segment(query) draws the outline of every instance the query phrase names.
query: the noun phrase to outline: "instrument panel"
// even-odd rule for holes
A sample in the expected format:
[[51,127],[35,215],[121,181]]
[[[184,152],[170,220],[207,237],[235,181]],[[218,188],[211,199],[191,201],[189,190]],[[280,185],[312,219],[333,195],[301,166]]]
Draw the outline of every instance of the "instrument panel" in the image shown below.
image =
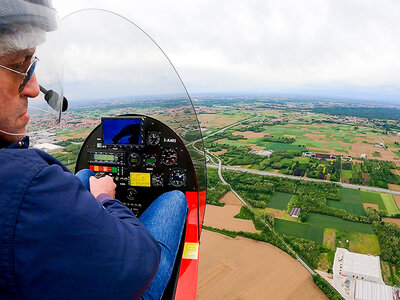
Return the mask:
[[116,198],[122,202],[138,216],[162,193],[173,190],[190,191],[197,191],[196,176],[191,158],[184,144],[174,131],[161,122],[151,117],[139,115],[127,115],[109,118],[103,118],[101,124],[92,131],[82,146],[76,165],[76,172],[86,168],[95,172],[97,176],[108,175],[112,177],[117,186],[116,191]]

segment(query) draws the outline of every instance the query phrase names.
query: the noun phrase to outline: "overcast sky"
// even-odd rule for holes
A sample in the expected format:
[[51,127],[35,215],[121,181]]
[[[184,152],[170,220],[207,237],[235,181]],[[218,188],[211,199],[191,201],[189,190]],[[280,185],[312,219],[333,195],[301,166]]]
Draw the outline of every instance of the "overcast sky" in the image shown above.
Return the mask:
[[252,92],[296,92],[316,94],[360,96],[393,99],[400,99],[400,1],[396,0],[287,0],[278,1],[264,0],[171,0],[167,1],[145,0],[52,0],[61,17],[78,9],[92,7],[108,9],[118,13],[133,21],[154,38],[172,61],[186,85],[190,93],[237,92],[247,93]]

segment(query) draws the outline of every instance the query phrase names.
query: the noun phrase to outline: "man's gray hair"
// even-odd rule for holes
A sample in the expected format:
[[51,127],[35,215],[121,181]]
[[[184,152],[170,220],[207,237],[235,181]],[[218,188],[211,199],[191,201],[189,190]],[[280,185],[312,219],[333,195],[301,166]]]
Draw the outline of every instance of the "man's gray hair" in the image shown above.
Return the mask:
[[38,27],[27,24],[15,24],[8,26],[4,27],[0,27],[0,56],[10,53],[35,47],[45,42],[46,38],[46,32]]

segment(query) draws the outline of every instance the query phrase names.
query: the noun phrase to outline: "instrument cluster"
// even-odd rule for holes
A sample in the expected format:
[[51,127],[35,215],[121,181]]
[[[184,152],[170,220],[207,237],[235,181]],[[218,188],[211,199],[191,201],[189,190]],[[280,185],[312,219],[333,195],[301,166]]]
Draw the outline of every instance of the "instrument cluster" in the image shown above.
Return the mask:
[[77,161],[76,172],[84,168],[88,168],[95,172],[97,176],[107,175],[112,176],[117,185],[116,198],[129,207],[136,215],[140,215],[149,204],[159,195],[170,190],[196,191],[196,176],[190,156],[181,139],[168,127],[159,121],[148,116],[134,116],[123,116],[112,118],[104,118],[101,123],[88,137],[83,145]]

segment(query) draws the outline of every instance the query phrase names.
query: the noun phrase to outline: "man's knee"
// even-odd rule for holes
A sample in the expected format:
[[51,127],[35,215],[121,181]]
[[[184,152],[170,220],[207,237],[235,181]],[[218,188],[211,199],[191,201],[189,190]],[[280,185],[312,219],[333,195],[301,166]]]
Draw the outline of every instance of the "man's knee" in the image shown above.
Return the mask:
[[167,192],[163,194],[161,198],[162,198],[163,204],[168,206],[172,209],[178,210],[182,210],[183,212],[187,213],[188,209],[188,206],[185,194],[183,192],[176,190],[168,192]]

